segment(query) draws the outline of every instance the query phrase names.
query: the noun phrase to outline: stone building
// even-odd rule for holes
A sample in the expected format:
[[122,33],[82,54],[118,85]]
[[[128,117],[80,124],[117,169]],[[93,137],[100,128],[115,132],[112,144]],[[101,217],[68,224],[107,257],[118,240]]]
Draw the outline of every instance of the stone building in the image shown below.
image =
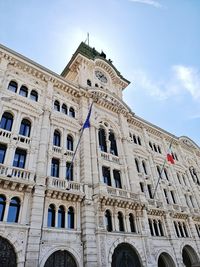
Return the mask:
[[[177,137],[135,115],[123,101],[122,94],[129,83],[106,56],[82,42],[60,76],[4,46],[0,46],[0,267],[37,267],[49,267],[53,266],[68,267],[167,267],[200,266],[200,149],[188,136]],[[74,161],[71,164],[82,127],[93,102],[90,120],[90,127],[84,130]],[[172,143],[173,164],[165,160],[170,143]],[[160,175],[161,177],[154,197],[155,188]]]

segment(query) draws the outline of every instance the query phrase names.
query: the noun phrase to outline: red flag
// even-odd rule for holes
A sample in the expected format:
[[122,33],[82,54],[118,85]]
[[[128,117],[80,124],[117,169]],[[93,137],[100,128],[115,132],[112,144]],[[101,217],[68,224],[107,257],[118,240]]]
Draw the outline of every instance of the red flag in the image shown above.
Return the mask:
[[167,160],[172,164],[174,164],[175,163],[173,157],[171,153],[168,153],[167,156]]

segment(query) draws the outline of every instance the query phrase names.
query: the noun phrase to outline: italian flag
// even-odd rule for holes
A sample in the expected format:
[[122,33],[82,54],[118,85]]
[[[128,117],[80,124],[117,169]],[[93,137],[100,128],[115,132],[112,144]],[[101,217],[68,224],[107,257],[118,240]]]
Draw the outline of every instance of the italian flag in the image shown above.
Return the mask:
[[173,158],[171,148],[171,143],[167,153],[167,160],[172,164],[174,164],[175,163]]

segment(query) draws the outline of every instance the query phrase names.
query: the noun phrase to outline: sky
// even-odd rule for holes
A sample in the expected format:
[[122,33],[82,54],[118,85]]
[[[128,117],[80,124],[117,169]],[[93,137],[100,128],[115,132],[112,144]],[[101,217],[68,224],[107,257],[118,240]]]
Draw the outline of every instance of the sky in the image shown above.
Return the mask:
[[89,44],[100,52],[103,50],[123,76],[132,83],[124,90],[123,98],[135,114],[177,136],[187,136],[200,146],[200,58],[199,54],[200,48],[200,0],[75,0],[17,0],[0,0],[0,43],[31,59],[55,72],[60,74],[77,48],[81,41],[85,41],[89,32]]

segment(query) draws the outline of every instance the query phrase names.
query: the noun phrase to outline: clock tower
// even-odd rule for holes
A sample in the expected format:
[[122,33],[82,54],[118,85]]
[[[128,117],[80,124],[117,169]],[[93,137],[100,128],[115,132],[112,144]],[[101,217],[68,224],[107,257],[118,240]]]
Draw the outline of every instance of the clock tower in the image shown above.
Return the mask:
[[69,62],[63,71],[61,75],[68,80],[75,81],[79,86],[87,88],[93,88],[100,89],[104,91],[108,91],[119,98],[122,98],[122,91],[127,87],[130,82],[122,76],[118,70],[116,69],[111,60],[106,58],[106,54],[103,52],[99,53],[95,48],[92,48],[86,44],[82,42],[79,46]]

